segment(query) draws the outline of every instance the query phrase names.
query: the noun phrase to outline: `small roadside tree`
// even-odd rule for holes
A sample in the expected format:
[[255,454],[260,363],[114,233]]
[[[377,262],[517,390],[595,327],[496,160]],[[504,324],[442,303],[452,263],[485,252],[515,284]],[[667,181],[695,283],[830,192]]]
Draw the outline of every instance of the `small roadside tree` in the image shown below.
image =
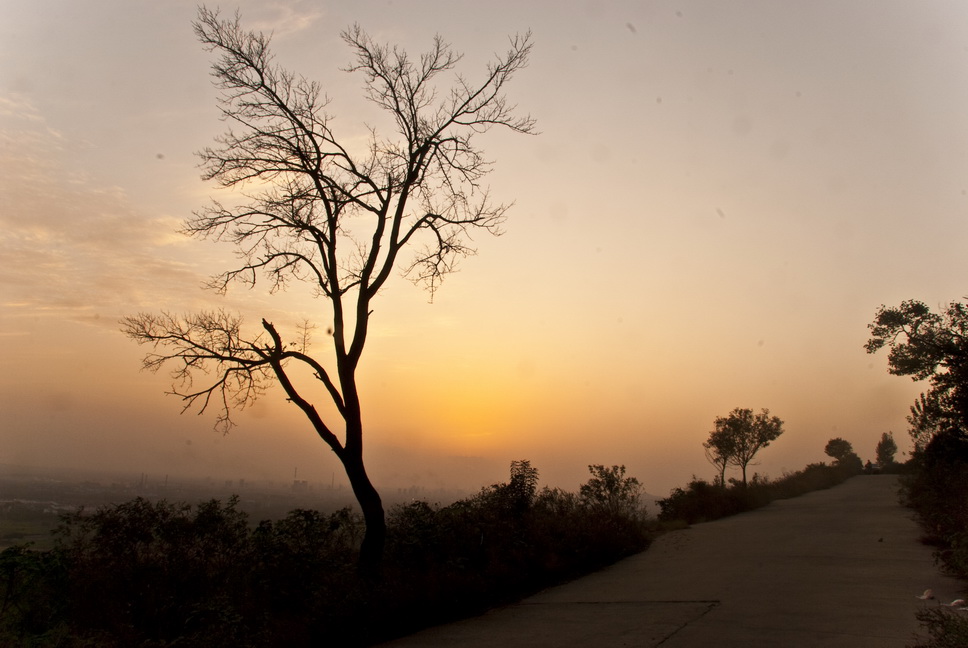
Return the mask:
[[895,462],[895,458],[898,448],[891,432],[887,432],[882,434],[881,438],[876,447],[875,452],[876,461],[880,467],[884,468],[892,466]]
[[528,510],[533,506],[537,492],[539,473],[538,469],[532,466],[530,460],[513,460],[510,465],[510,479],[505,488],[515,508],[520,511]]
[[736,451],[735,446],[735,438],[728,430],[716,428],[712,431],[708,440],[703,443],[707,460],[717,468],[718,472],[718,483],[721,488],[725,488],[725,473],[727,468],[730,464]]
[[854,452],[851,443],[839,437],[829,440],[825,447],[825,454],[835,459],[837,465],[851,472],[861,472],[863,469],[863,463],[859,456]]
[[[185,231],[192,236],[227,241],[237,246],[241,264],[212,279],[211,287],[222,293],[235,281],[252,287],[264,275],[272,292],[303,281],[321,298],[321,317],[329,323],[330,357],[312,356],[303,334],[290,334],[263,318],[260,331],[246,332],[241,317],[220,311],[184,316],[144,313],[123,319],[123,331],[136,341],[154,347],[143,363],[151,371],[173,363],[174,394],[203,411],[213,402],[220,409],[216,424],[226,431],[231,425],[230,410],[247,406],[275,380],[341,462],[364,515],[366,530],[360,552],[361,566],[376,566],[382,556],[386,532],[384,508],[363,464],[363,405],[356,378],[370,328],[374,299],[397,269],[433,293],[460,258],[473,252],[467,241],[474,230],[497,234],[509,205],[494,203],[481,182],[491,167],[474,137],[497,125],[519,133],[533,133],[533,119],[518,116],[504,94],[505,85],[527,62],[531,46],[529,34],[512,38],[507,52],[491,61],[478,83],[456,74],[448,88],[439,88],[440,77],[452,71],[462,58],[439,36],[427,52],[415,60],[401,49],[376,43],[357,25],[341,34],[356,58],[346,71],[362,74],[365,97],[388,114],[396,133],[388,139],[366,124],[370,140],[362,147],[353,142],[356,133],[337,135],[320,86],[273,63],[268,36],[243,30],[238,15],[228,21],[203,6],[193,27],[202,45],[219,56],[212,68],[221,111],[230,128],[200,155],[205,179],[241,191],[239,205],[214,202],[186,222]],[[324,415],[323,404],[334,406],[334,415]]]
[[783,421],[775,416],[770,416],[768,409],[764,409],[757,415],[750,409],[736,408],[727,417],[718,417],[715,421],[715,428],[708,443],[721,435],[723,447],[730,449],[727,463],[741,469],[743,486],[747,485],[747,468],[757,453],[779,437],[783,431]]
[[825,454],[840,462],[853,453],[852,443],[838,437],[829,440],[824,449]]
[[625,477],[626,467],[622,465],[614,465],[609,468],[603,465],[589,465],[588,469],[592,476],[586,483],[580,486],[579,495],[581,501],[591,507],[614,516],[634,517],[637,513],[642,486],[636,477]]

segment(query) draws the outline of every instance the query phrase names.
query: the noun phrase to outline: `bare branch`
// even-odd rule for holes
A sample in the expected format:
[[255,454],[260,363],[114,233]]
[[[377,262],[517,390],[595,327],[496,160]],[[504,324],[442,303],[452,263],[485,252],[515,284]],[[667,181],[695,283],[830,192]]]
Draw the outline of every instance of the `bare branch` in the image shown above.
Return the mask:
[[[271,293],[304,282],[327,301],[334,370],[308,352],[308,324],[300,340],[287,345],[276,327],[264,319],[258,336],[243,337],[240,318],[218,311],[181,317],[142,314],[123,320],[122,329],[130,337],[153,348],[143,361],[146,369],[172,368],[173,392],[202,413],[214,403],[219,407],[218,426],[225,430],[231,425],[230,411],[243,408],[263,393],[270,379],[277,381],[345,465],[369,526],[385,527],[380,500],[363,470],[361,406],[356,373],[368,335],[372,301],[396,269],[434,293],[462,258],[474,254],[473,232],[499,233],[509,205],[492,202],[483,180],[492,167],[474,138],[498,125],[523,134],[535,132],[531,116],[519,116],[504,94],[507,82],[526,65],[531,49],[530,34],[513,37],[506,52],[493,58],[477,83],[455,73],[463,57],[438,35],[427,52],[414,58],[400,48],[376,43],[357,25],[341,34],[355,58],[346,71],[362,75],[365,97],[387,113],[394,131],[387,137],[364,125],[369,141],[359,147],[357,133],[338,138],[320,85],[285,69],[273,60],[268,35],[243,30],[239,14],[227,19],[202,6],[193,28],[204,47],[216,56],[211,70],[226,131],[199,153],[203,178],[235,192],[236,199],[212,202],[184,223],[185,234],[233,244],[238,262],[211,279],[208,287],[223,293],[235,282],[250,287],[265,281]],[[317,379],[309,383],[337,408],[345,429],[342,443],[323,420],[312,399],[298,390],[286,368],[290,365],[307,367]],[[409,264],[400,256],[415,253]]]
[[[214,398],[220,407],[215,427],[226,433],[233,425],[230,411],[243,409],[264,393],[271,374],[267,356],[259,339],[245,340],[240,333],[241,319],[221,311],[196,313],[180,319],[166,312],[157,315],[144,313],[124,318],[121,323],[123,333],[140,344],[148,344],[154,350],[143,359],[143,368],[155,372],[167,365],[171,367],[170,373],[173,383],[170,393],[181,398],[184,403],[183,411],[196,407],[200,415],[206,411]],[[196,387],[196,378],[204,377],[202,387]]]

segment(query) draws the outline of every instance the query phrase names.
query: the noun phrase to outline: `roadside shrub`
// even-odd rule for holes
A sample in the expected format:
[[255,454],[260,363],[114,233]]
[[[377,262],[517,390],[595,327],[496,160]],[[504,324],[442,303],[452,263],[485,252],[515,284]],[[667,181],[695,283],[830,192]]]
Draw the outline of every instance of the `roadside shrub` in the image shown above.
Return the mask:
[[297,508],[282,519],[252,525],[234,497],[224,503],[214,500],[195,505],[138,499],[90,512],[80,511],[64,516],[51,551],[34,551],[24,545],[0,553],[0,644],[44,648],[74,646],[166,648],[198,646],[366,646],[430,625],[477,613],[598,568],[646,548],[654,529],[638,507],[638,481],[625,475],[624,467],[590,466],[591,477],[579,495],[556,489],[537,489],[538,471],[526,461],[515,461],[508,481],[483,488],[478,494],[444,507],[418,501],[392,508],[388,514],[388,540],[382,579],[361,578],[355,566],[364,523],[350,508],[328,513]]
[[0,645],[28,645],[31,637],[39,635],[53,636],[66,632],[65,612],[66,608],[66,571],[62,553],[55,551],[33,551],[28,543],[7,548],[0,553]]
[[[90,513],[81,511],[64,516],[52,550],[40,552],[21,545],[0,554],[0,645],[46,648],[73,646],[168,648],[184,647],[365,646],[517,600],[540,589],[593,571],[646,548],[658,530],[639,507],[640,484],[620,466],[590,465],[590,479],[575,492],[537,487],[538,471],[526,461],[512,462],[509,481],[485,487],[475,495],[443,507],[418,500],[388,510],[388,535],[382,579],[361,578],[355,566],[364,523],[350,508],[328,513],[297,508],[282,519],[251,525],[235,498],[192,505],[137,499]],[[664,519],[699,521],[735,513],[844,479],[844,471],[820,464],[774,481],[756,475],[745,488],[739,482],[725,488],[696,479],[661,502]]]
[[945,567],[959,577],[968,577],[968,436],[956,429],[937,433],[923,450],[912,456],[910,473],[902,477],[902,483],[905,502],[915,510],[926,534],[925,541],[939,546],[937,556]]
[[809,465],[801,471],[787,474],[775,481],[755,474],[747,486],[736,480],[730,480],[730,486],[724,487],[694,477],[687,487],[674,489],[668,497],[657,502],[660,508],[659,520],[666,522],[680,520],[690,524],[714,520],[762,507],[775,500],[798,496],[812,491],[832,487],[859,473],[853,462],[838,462],[832,466],[821,463]]
[[202,503],[194,508],[186,504],[173,504],[163,500],[153,504],[142,497],[113,507],[104,507],[89,515],[82,511],[66,515],[56,533],[56,552],[62,556],[66,567],[67,622],[83,636],[99,637],[103,645],[134,645],[149,642],[164,643],[199,632],[208,636],[214,627],[219,636],[229,637],[237,645],[248,645],[244,638],[235,636],[238,629],[245,629],[246,601],[244,597],[246,572],[237,567],[252,560],[246,514],[237,509],[238,499],[233,497],[224,507],[217,499]]
[[968,645],[968,619],[963,612],[953,611],[948,607],[924,607],[915,614],[921,626],[928,634],[927,638],[918,637],[916,643],[909,648],[963,648]]

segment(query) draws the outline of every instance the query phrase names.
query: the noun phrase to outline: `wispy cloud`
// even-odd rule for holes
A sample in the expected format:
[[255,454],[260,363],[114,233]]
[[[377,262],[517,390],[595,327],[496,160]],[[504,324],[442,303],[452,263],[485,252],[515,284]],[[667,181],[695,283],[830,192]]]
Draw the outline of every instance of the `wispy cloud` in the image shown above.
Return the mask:
[[179,254],[159,254],[160,248],[174,249],[185,240],[173,232],[179,224],[175,218],[138,213],[120,188],[95,185],[82,170],[73,167],[69,142],[47,126],[43,118],[26,100],[4,95],[0,99],[0,255],[0,289],[5,297],[4,309],[22,313],[30,311],[40,314],[55,312],[69,318],[84,318],[105,309],[113,317],[118,310],[129,310],[155,301],[161,287],[197,286],[201,278],[188,261],[178,259]]
[[316,3],[304,2],[271,2],[258,5],[257,9],[251,12],[251,22],[247,19],[247,28],[268,33],[272,32],[275,37],[282,38],[301,32],[312,27],[325,14]]

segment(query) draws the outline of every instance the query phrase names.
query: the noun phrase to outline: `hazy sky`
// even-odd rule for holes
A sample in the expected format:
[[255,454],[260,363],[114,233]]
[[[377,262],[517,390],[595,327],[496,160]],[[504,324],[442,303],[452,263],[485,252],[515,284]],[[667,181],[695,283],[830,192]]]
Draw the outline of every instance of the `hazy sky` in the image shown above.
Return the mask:
[[[477,238],[478,252],[447,280],[434,300],[401,278],[377,302],[363,372],[369,463],[377,485],[476,486],[505,479],[511,459],[531,459],[546,484],[577,488],[589,463],[623,464],[654,494],[714,472],[701,449],[715,418],[737,407],[768,408],[785,421],[785,434],[761,454],[757,471],[773,476],[823,459],[826,440],[841,435],[867,460],[882,432],[893,431],[903,451],[909,448],[904,417],[921,386],[887,374],[885,357],[864,354],[867,326],[878,306],[918,297],[933,306],[965,296],[968,189],[968,5],[963,0],[583,2],[336,2],[310,1],[221,4],[224,13],[240,9],[246,26],[273,31],[278,63],[323,83],[340,131],[355,138],[366,120],[389,130],[360,98],[361,78],[339,70],[351,60],[338,32],[357,21],[376,39],[422,52],[437,32],[466,54],[460,71],[474,79],[513,32],[534,31],[532,63],[508,86],[511,99],[538,120],[538,137],[494,132],[479,140],[496,166],[489,183],[498,200],[515,201],[502,238]],[[203,279],[233,263],[232,247],[183,238],[176,227],[217,191],[200,180],[195,153],[222,131],[209,74],[210,57],[193,38],[193,2],[0,0],[0,341],[0,463],[121,468],[138,472],[274,478],[340,479],[338,461],[277,391],[268,394],[224,437],[212,429],[214,415],[181,415],[167,376],[139,371],[143,350],[118,333],[118,318],[144,310],[185,312],[219,305],[287,327],[307,316],[325,326],[327,311],[304,290],[277,296],[236,288],[225,299],[199,289]]]

